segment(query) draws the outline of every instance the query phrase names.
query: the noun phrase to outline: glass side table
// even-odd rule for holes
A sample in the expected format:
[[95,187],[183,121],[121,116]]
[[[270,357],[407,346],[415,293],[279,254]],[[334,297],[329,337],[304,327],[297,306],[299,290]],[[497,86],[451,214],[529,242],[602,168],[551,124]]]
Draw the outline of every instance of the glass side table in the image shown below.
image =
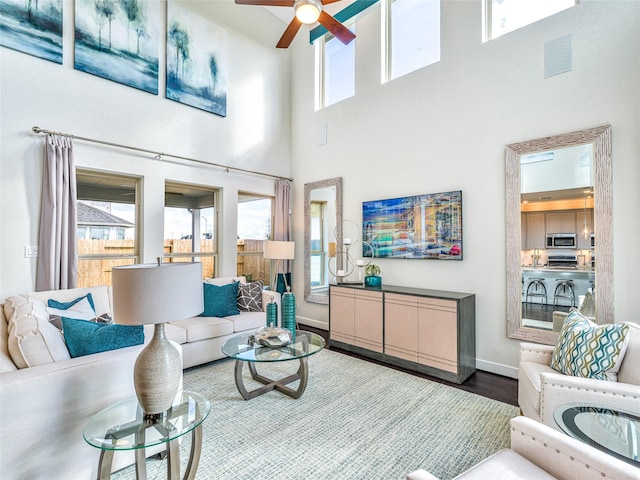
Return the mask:
[[101,450],[97,476],[98,480],[110,479],[113,458],[116,451],[125,450],[135,450],[136,479],[146,480],[146,463],[145,448],[167,443],[167,479],[176,480],[180,478],[179,437],[191,432],[192,436],[189,460],[184,475],[184,480],[194,479],[199,462],[202,443],[202,424],[209,414],[211,406],[209,400],[196,393],[184,391],[177,396],[173,406],[159,418],[146,419],[135,397],[121,401],[97,413],[85,426],[83,435],[86,442]]
[[554,419],[559,427],[570,436],[635,466],[640,466],[640,417],[636,414],[596,405],[573,403],[558,406],[554,411]]
[[[237,335],[227,340],[222,346],[222,352],[227,356],[236,360],[235,365],[235,382],[238,390],[245,400],[249,400],[274,389],[292,398],[297,399],[302,395],[306,388],[308,380],[308,366],[307,357],[319,352],[324,348],[325,344],[324,340],[321,336],[311,332],[296,330],[296,334],[291,343],[284,346],[264,346],[254,342],[254,334],[246,333]],[[256,367],[256,363],[292,361],[299,360],[299,367],[296,373],[278,380],[271,379],[259,374]],[[247,390],[243,382],[242,371],[244,363],[247,363],[252,378],[265,385],[252,391]],[[298,389],[293,389],[285,386],[299,380]]]

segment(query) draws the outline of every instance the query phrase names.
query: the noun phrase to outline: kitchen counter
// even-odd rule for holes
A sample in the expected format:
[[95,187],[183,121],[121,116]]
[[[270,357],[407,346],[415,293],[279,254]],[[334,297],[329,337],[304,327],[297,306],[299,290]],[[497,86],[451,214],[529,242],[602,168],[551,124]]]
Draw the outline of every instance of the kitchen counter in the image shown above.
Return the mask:
[[[547,290],[547,297],[543,299],[542,303],[547,304],[554,304],[554,295],[557,284],[556,280],[563,279],[572,280],[574,287],[575,303],[580,295],[584,295],[586,291],[593,287],[593,283],[595,279],[595,269],[590,268],[580,269],[573,269],[551,268],[544,266],[534,268],[530,266],[523,266],[522,271],[523,288],[522,291],[522,300],[526,302],[526,291],[532,278],[542,278]],[[564,298],[559,303],[560,305],[571,306]]]

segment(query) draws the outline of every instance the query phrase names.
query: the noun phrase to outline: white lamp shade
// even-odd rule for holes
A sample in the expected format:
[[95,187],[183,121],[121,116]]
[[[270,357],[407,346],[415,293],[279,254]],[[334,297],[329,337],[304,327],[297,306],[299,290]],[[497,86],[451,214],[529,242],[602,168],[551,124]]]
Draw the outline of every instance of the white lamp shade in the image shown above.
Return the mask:
[[204,309],[203,303],[202,268],[200,263],[193,263],[179,262],[160,265],[154,264],[144,264],[114,267],[112,271],[113,295],[113,311],[115,323],[128,325],[155,324],[179,320],[201,314]]
[[285,259],[287,260],[294,259],[295,247],[295,243],[291,241],[265,241],[264,248],[264,258],[269,259]]

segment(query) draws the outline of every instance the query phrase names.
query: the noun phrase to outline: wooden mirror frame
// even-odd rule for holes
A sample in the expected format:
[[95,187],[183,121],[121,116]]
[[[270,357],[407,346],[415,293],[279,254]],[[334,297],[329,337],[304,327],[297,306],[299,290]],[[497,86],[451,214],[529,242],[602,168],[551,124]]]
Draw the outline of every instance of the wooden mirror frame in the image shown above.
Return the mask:
[[612,172],[611,149],[611,126],[607,125],[589,129],[507,145],[506,150],[506,284],[508,337],[546,344],[555,344],[558,332],[549,331],[522,326],[521,259],[521,181],[520,159],[521,155],[586,144],[593,144],[594,190],[594,222],[595,242],[597,251],[595,300],[597,311],[596,323],[601,324],[614,323],[613,274]]
[[342,193],[342,176],[305,184],[304,187],[304,220],[305,224],[304,229],[304,297],[307,302],[329,305],[329,294],[312,294],[310,272],[310,261],[311,253],[310,249],[311,227],[311,214],[310,210],[311,202],[311,192],[316,189],[321,189],[335,186],[336,224],[335,232],[337,245],[342,245],[343,206]]

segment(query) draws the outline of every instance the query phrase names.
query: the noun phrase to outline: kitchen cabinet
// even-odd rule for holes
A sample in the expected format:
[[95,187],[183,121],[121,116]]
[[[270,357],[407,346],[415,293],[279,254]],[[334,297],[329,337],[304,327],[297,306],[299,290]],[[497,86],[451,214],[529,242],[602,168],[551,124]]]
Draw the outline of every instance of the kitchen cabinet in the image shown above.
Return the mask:
[[558,212],[554,213],[546,213],[546,233],[576,233],[576,216],[575,212]]
[[524,244],[524,250],[540,249],[544,249],[546,245],[546,240],[545,236],[546,234],[545,213],[528,213],[525,215],[526,223],[526,241]]
[[[330,286],[330,345],[390,364],[420,372],[457,383],[462,383],[475,372],[475,295],[463,293],[392,286],[385,286],[370,289],[359,285],[349,286]],[[361,325],[363,332],[359,334],[357,325]],[[367,339],[363,333],[367,329]]]

